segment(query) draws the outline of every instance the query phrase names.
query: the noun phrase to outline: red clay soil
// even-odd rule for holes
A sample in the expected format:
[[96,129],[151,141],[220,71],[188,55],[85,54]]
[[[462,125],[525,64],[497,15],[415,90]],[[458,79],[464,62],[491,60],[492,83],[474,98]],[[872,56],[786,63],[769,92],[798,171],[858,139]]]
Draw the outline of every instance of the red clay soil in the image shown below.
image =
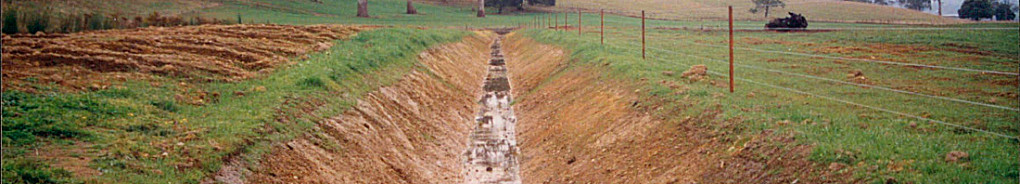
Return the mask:
[[483,92],[480,83],[485,77],[490,42],[493,34],[484,33],[466,38],[463,42],[445,45],[430,49],[420,54],[418,59],[429,71],[413,70],[396,83],[368,94],[349,110],[337,117],[317,123],[316,135],[304,135],[294,140],[276,145],[250,172],[238,172],[239,169],[229,169],[239,164],[232,164],[217,174],[216,179],[223,182],[246,180],[250,183],[457,183],[462,181],[464,163],[463,152],[466,148],[478,97]]
[[[504,45],[507,52],[507,65],[512,72],[511,81],[515,87],[515,109],[518,115],[518,138],[521,151],[521,173],[524,183],[789,183],[793,182],[806,183],[855,182],[847,171],[825,169],[824,165],[806,160],[811,146],[799,144],[789,135],[776,135],[768,131],[744,136],[749,138],[739,144],[727,136],[728,132],[705,128],[703,124],[723,125],[725,131],[742,122],[739,118],[722,119],[720,107],[715,107],[696,117],[671,117],[694,103],[681,101],[665,101],[655,97],[640,97],[635,92],[635,86],[616,80],[602,77],[600,66],[583,66],[567,67],[568,57],[563,50],[552,46],[540,44],[519,36],[511,35]],[[665,109],[664,104],[682,104],[676,109]]]
[[3,90],[15,90],[32,91],[36,88],[29,84],[47,84],[53,82],[63,90],[69,91],[102,89],[110,85],[110,81],[123,81],[129,79],[145,79],[154,76],[173,76],[198,81],[235,81],[250,78],[290,63],[289,57],[302,56],[307,53],[331,48],[333,40],[341,39],[356,33],[363,28],[330,25],[304,26],[264,25],[205,25],[167,28],[160,27],[122,30],[97,31],[67,34],[4,35],[2,39]]

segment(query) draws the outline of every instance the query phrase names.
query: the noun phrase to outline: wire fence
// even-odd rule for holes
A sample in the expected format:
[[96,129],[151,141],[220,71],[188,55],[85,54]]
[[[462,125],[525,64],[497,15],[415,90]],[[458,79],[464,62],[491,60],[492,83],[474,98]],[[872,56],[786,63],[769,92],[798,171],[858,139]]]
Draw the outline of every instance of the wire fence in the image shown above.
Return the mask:
[[[928,99],[951,102],[998,110],[1007,111],[1011,113],[1020,112],[1020,108],[938,95],[929,94],[879,85],[860,83],[775,69],[740,63],[733,65],[741,68],[790,76],[808,80],[813,80],[843,85],[908,95]],[[1020,137],[946,121],[862,103],[835,97],[827,96],[747,78],[732,77],[736,80],[801,95],[805,95],[839,103],[860,107],[891,114],[939,124],[947,126],[1009,139],[1020,140]],[[877,64],[958,72],[968,72],[985,75],[994,75],[1020,77],[1020,72],[1004,71],[924,64],[873,59],[852,58],[839,56],[763,49],[748,47],[734,47],[733,49],[745,51],[801,57],[818,58],[847,61],[855,61],[864,63]],[[1020,28],[1012,27],[939,27],[917,26],[872,26],[849,26],[817,28],[811,30],[842,31],[1020,31]],[[648,47],[643,43],[638,45],[638,35],[615,29],[616,36],[623,37],[629,47],[642,47],[644,54],[644,47],[656,52],[667,53],[717,63],[729,63],[725,60],[707,57],[679,51],[675,51],[658,47]],[[661,38],[657,41],[672,41],[674,48],[685,46],[698,46],[718,48],[728,48],[727,46],[701,43],[673,38]],[[802,30],[804,29],[770,29],[762,27],[758,28],[744,26],[721,29],[737,31],[781,31]],[[601,12],[629,16],[640,13],[639,11],[617,10],[601,10]],[[622,24],[628,27],[635,23],[617,19],[603,22],[599,24]],[[592,33],[600,34],[605,37],[606,31],[599,28],[592,28]],[[725,73],[710,70],[709,74],[727,77],[731,77]],[[600,10],[595,8],[578,8],[577,11],[592,10]],[[653,57],[654,60],[668,62],[665,58]],[[641,39],[645,39],[643,28]]]
[[[975,128],[953,123],[928,118],[912,114],[887,109],[832,97],[807,92],[795,89],[738,77],[734,77],[734,79],[759,85],[771,88],[779,89],[799,94],[811,96],[823,99],[866,108],[879,111],[931,122],[962,129],[989,134],[994,136],[1011,139],[1016,139],[1020,140],[1020,137],[1012,136],[987,130]],[[741,64],[734,64],[739,67],[789,75],[805,78],[825,81],[848,85],[872,88],[906,94],[924,97],[970,104],[1012,111],[1020,111],[1020,109],[1016,108],[983,103],[945,97],[930,95],[878,86],[848,82],[844,81],[808,75],[793,73]],[[715,62],[727,63],[727,61],[714,59],[700,56],[677,52],[656,47],[649,47],[650,49],[662,52],[670,53],[692,58]],[[715,75],[723,77],[730,77],[726,74],[709,70],[709,73]],[[656,57],[656,61],[670,62],[664,58]],[[629,46],[639,47],[641,46],[629,41]]]

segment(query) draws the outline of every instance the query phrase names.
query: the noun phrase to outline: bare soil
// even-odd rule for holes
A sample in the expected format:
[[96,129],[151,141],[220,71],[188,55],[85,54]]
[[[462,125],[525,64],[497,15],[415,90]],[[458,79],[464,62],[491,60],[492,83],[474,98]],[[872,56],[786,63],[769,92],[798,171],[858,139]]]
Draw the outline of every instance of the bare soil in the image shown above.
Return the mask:
[[[414,70],[394,85],[381,88],[369,94],[343,115],[318,123],[315,131],[278,145],[249,171],[232,162],[214,177],[217,181],[232,183],[243,181],[250,183],[442,183],[483,182],[491,180],[472,180],[475,175],[508,171],[502,162],[490,162],[487,156],[510,156],[519,163],[519,180],[497,180],[502,182],[541,183],[857,183],[852,178],[853,171],[844,165],[812,162],[806,159],[813,147],[798,143],[792,135],[775,133],[770,130],[741,134],[738,124],[745,122],[740,118],[722,118],[722,105],[717,105],[696,116],[675,117],[696,102],[639,95],[636,84],[602,77],[603,66],[571,66],[565,50],[510,34],[500,47],[506,50],[502,62],[489,44],[493,33],[481,33],[462,42],[431,49],[419,55],[421,62],[429,71]],[[501,120],[509,122],[501,127],[514,133],[518,149],[507,147],[503,152],[469,151],[484,147],[490,142],[473,143],[480,127],[496,128],[491,112],[517,114]],[[513,110],[494,110],[484,105],[481,113],[475,113],[479,104],[512,105]],[[471,153],[484,153],[483,157],[471,157]],[[513,90],[506,94],[510,85],[503,80],[513,83]],[[503,144],[493,144],[495,148],[503,149]],[[479,86],[483,78],[490,82]],[[485,86],[499,86],[488,90]],[[472,171],[483,174],[471,175]]]
[[4,35],[2,52],[3,64],[2,78],[4,90],[35,91],[37,86],[31,85],[54,83],[62,90],[71,91],[105,89],[114,82],[130,79],[146,79],[156,76],[173,76],[195,81],[237,81],[254,77],[293,62],[288,58],[300,56],[313,51],[328,49],[334,40],[345,38],[365,28],[332,25],[302,26],[268,25],[206,25],[184,27],[97,31],[68,34]]
[[[789,135],[779,135],[769,131],[734,136],[737,125],[743,121],[739,118],[721,118],[721,106],[714,107],[695,117],[676,117],[680,112],[696,103],[684,100],[670,101],[661,98],[638,95],[634,84],[603,77],[601,66],[581,66],[567,67],[568,58],[562,49],[542,44],[512,34],[506,45],[509,71],[530,71],[511,73],[511,81],[515,82],[514,94],[517,98],[514,107],[518,116],[518,135],[521,152],[521,173],[524,183],[792,183],[852,183],[850,171],[840,168],[836,170],[825,169],[828,164],[812,162],[806,159],[812,146],[799,144]],[[706,128],[702,124],[713,124],[724,127],[719,129]],[[670,109],[663,109],[666,104],[681,104]]]
[[[467,149],[469,133],[474,123],[477,102],[483,90],[479,82],[485,78],[491,33],[481,33],[458,43],[445,45],[419,53],[419,60],[429,71],[413,70],[396,83],[368,94],[353,107],[341,115],[318,123],[315,132],[323,135],[304,135],[294,140],[276,145],[257,165],[249,176],[229,171],[221,171],[217,176],[237,175],[251,183],[458,183],[463,181],[464,162],[463,151]],[[216,178],[220,181],[230,181],[229,178]]]

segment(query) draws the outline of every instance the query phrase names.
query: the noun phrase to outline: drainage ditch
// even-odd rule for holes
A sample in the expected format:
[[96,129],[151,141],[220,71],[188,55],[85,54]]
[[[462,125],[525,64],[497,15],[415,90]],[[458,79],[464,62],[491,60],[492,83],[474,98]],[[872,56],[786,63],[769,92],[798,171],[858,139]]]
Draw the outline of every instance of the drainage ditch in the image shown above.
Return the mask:
[[468,150],[464,152],[466,156],[466,168],[465,183],[520,183],[519,168],[517,157],[518,151],[515,133],[516,118],[510,103],[512,102],[510,90],[511,90],[504,59],[500,46],[505,36],[501,35],[493,41],[490,61],[489,59],[488,73],[485,79],[483,87],[484,93],[478,103],[480,107],[475,120],[474,130],[470,135]]

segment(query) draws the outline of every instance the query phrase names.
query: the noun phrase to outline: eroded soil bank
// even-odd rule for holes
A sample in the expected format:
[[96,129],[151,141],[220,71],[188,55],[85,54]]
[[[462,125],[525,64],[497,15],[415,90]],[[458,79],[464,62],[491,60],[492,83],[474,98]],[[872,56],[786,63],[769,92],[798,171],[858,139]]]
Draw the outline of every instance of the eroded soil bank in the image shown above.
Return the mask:
[[462,42],[440,46],[419,54],[419,60],[423,68],[415,70],[393,85],[381,88],[367,95],[353,107],[340,116],[317,123],[314,130],[291,141],[274,146],[271,152],[250,172],[238,171],[234,174],[220,174],[216,179],[220,181],[245,181],[251,183],[462,183],[464,164],[463,153],[467,146],[476,110],[476,101],[483,90],[479,82],[485,78],[489,49],[493,34],[480,33],[469,37]]
[[817,170],[818,166],[806,159],[810,146],[783,146],[794,141],[790,135],[775,135],[770,131],[761,132],[749,140],[736,141],[728,139],[725,134],[703,125],[710,124],[725,127],[743,121],[738,118],[721,118],[721,110],[709,110],[695,117],[674,117],[678,112],[697,104],[681,101],[668,101],[651,96],[640,96],[639,84],[649,81],[627,82],[603,74],[606,66],[570,64],[568,52],[556,47],[535,42],[523,36],[511,34],[505,43],[507,66],[511,72],[510,81],[514,82],[514,108],[517,112],[518,122],[517,130],[520,150],[521,174],[524,183],[797,183],[854,182],[846,179],[847,174],[837,175]]
[[[229,165],[217,175],[216,180],[231,183],[595,183],[813,183],[850,182],[846,173],[834,175],[806,159],[811,147],[787,143],[795,142],[790,135],[774,135],[770,130],[737,142],[704,124],[727,126],[743,121],[738,118],[721,118],[719,110],[709,110],[695,117],[673,117],[669,111],[681,111],[696,104],[680,101],[668,101],[638,94],[640,82],[627,82],[604,75],[605,65],[571,65],[566,51],[513,34],[499,40],[494,33],[480,33],[461,42],[433,48],[419,55],[422,68],[411,72],[398,82],[369,94],[341,116],[317,123],[315,130],[292,141],[279,144],[249,172]],[[663,110],[664,104],[673,104],[674,109]]]

